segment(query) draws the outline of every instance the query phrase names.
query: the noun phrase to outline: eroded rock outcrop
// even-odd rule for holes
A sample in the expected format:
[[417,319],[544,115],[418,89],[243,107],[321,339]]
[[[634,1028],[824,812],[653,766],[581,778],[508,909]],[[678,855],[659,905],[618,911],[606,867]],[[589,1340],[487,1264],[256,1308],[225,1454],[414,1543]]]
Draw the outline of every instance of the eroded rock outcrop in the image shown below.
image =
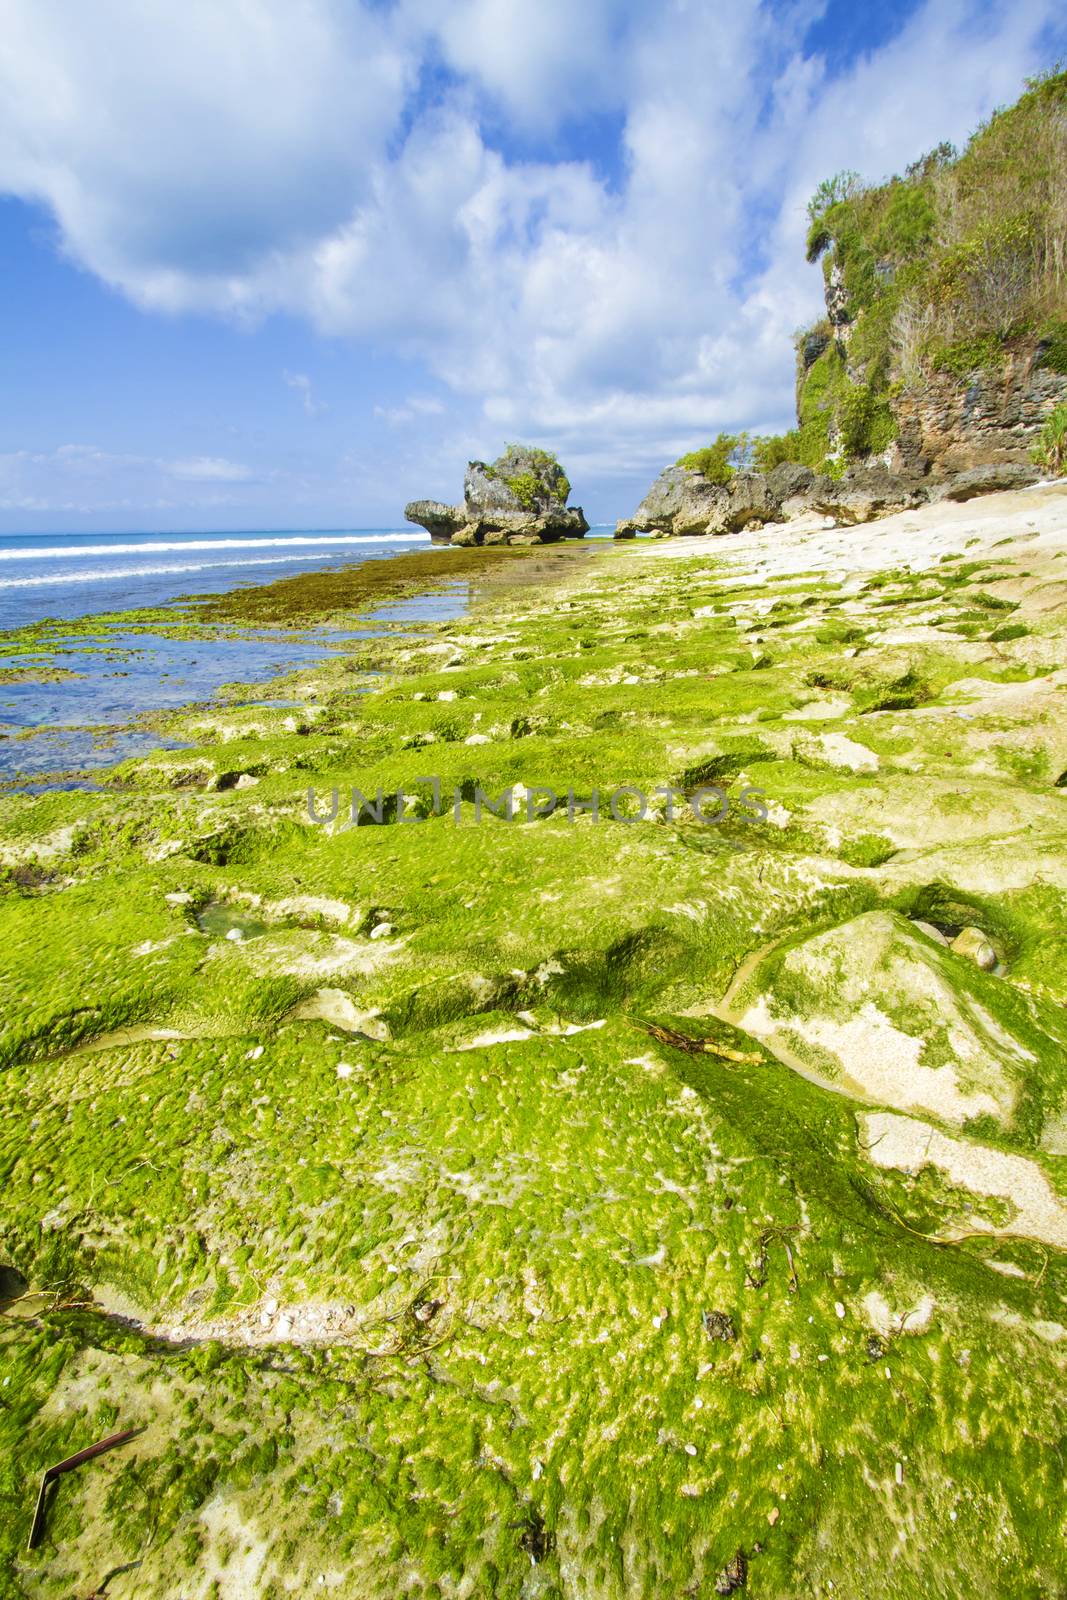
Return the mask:
[[621,536],[635,532],[659,532],[669,534],[700,534],[709,531],[709,524],[720,512],[728,497],[724,487],[709,482],[701,473],[676,465],[665,469],[655,481],[631,518],[618,524],[617,533]]
[[[766,472],[738,470],[726,484],[711,483],[699,472],[676,465],[663,471],[631,517],[617,523],[616,538],[626,538],[642,532],[674,536],[727,534],[812,514],[830,517],[838,525],[853,525],[941,499],[963,501],[1000,490],[1024,488],[1040,480],[1041,470],[1028,459],[1023,445],[1037,427],[1032,417],[1025,426],[990,419],[988,411],[969,432],[958,406],[952,446],[935,459],[915,447],[905,453],[895,442],[888,462],[878,457],[851,466],[838,478],[796,463],[785,463]],[[970,461],[956,470],[947,470],[951,461]],[[911,437],[924,437],[920,418]]]
[[963,502],[983,494],[1026,487],[1036,481],[1039,475],[1033,465],[1020,462],[1005,462],[976,466],[955,474],[942,486],[938,497],[959,502]]
[[625,538],[641,532],[671,535],[722,535],[789,520],[811,513],[832,518],[838,525],[858,523],[914,506],[931,497],[932,485],[909,473],[893,473],[881,462],[853,467],[836,479],[797,463],[784,463],[767,472],[739,471],[724,485],[709,483],[699,472],[677,466],[669,467],[660,475],[631,518],[617,524],[616,537]]
[[459,525],[458,508],[432,500],[419,500],[408,503],[405,507],[405,519],[424,527],[430,534],[433,542],[450,543],[452,534]]
[[[834,1085],[857,1098],[870,1099],[899,1111],[932,1113],[955,1126],[981,1114],[1002,1123],[1011,1119],[1017,1093],[1017,1064],[1025,1043],[1009,1034],[984,1003],[985,990],[960,983],[961,958],[917,932],[903,915],[872,910],[830,930],[775,949],[733,996],[730,1018],[752,1035],[770,1043],[777,1056],[805,1075]],[[879,973],[876,988],[868,981],[871,972]],[[791,996],[787,1007],[779,997],[783,991]]]
[[945,482],[979,468],[1016,467],[1015,480],[996,487],[1019,487],[1023,474],[1031,482],[1039,476],[1029,453],[1048,415],[1059,405],[1067,403],[1067,376],[1047,365],[1040,340],[1025,341],[993,369],[972,371],[962,380],[953,373],[929,373],[921,382],[905,387],[892,401],[897,433],[889,458],[892,464]]
[[467,546],[478,545],[551,543],[563,538],[582,538],[589,526],[581,507],[567,507],[571,486],[558,460],[547,451],[511,444],[495,462],[470,461],[465,472],[463,504],[449,505],[429,500],[411,501],[405,508],[405,519],[426,528],[434,542]]

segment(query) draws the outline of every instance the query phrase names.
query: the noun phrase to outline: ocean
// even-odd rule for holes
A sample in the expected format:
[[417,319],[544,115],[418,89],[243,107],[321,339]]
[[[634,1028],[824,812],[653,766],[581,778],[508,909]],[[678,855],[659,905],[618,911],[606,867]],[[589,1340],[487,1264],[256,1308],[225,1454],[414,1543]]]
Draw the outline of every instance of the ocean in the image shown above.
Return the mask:
[[430,547],[429,536],[420,529],[380,529],[273,531],[230,533],[161,533],[0,535],[0,629],[15,628],[45,618],[73,619],[97,613],[164,605],[185,593],[219,593],[249,582],[262,583],[315,567],[323,568]]
[[259,682],[313,663],[325,653],[391,626],[460,615],[466,603],[467,585],[460,581],[438,592],[383,605],[350,631],[334,628],[221,630],[218,639],[183,640],[145,632],[110,631],[104,640],[78,624],[96,614],[166,606],[184,594],[220,593],[249,584],[431,547],[423,530],[356,529],[335,531],[251,531],[239,533],[0,535],[0,630],[18,628],[48,618],[71,624],[52,637],[43,652],[8,656],[0,682],[0,790],[93,787],[95,770],[173,742],[156,730],[137,724],[143,715],[211,701],[225,684]]

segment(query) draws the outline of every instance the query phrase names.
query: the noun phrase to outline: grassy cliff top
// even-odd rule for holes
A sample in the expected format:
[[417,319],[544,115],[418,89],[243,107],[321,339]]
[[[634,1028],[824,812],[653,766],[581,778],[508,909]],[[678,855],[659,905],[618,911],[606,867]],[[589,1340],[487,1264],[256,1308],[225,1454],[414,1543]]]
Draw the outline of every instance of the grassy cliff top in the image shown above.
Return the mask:
[[[1034,80],[1015,105],[999,111],[972,135],[962,153],[944,142],[883,184],[871,186],[849,171],[823,182],[809,204],[808,260],[822,259],[828,282],[837,268],[851,320],[886,307],[879,349],[872,338],[866,356],[910,372],[925,359],[935,364],[974,365],[1014,334],[1036,332],[1045,321],[1062,319],[1067,308],[1067,71]],[[1051,336],[1067,340],[1067,329],[1061,325]],[[1067,360],[1067,342],[1059,353]]]

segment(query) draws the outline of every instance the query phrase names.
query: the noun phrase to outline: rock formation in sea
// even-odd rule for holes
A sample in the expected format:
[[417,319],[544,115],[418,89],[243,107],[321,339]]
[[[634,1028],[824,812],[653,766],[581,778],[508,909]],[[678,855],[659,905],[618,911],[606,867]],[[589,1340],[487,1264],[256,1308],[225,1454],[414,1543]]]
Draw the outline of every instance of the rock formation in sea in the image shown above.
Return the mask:
[[567,507],[571,484],[557,459],[548,451],[512,443],[495,462],[470,461],[466,469],[463,504],[450,505],[430,500],[415,500],[405,506],[405,519],[426,528],[434,542],[465,546],[478,545],[551,543],[563,538],[582,538],[589,526],[581,507]]

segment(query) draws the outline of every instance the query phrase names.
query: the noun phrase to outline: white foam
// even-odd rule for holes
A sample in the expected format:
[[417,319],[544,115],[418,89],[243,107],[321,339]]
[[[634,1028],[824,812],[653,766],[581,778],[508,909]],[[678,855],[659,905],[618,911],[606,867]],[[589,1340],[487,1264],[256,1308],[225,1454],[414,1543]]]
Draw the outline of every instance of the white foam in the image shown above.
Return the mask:
[[429,542],[429,535],[413,527],[412,532],[372,533],[353,535],[301,535],[247,538],[188,540],[177,542],[152,541],[139,543],[101,544],[4,550],[0,542],[0,560],[37,560],[76,557],[232,550],[273,547],[286,549],[307,546],[341,546],[403,542]]
[[321,558],[315,555],[263,557],[246,561],[228,561],[174,564],[163,566],[147,566],[75,573],[61,572],[24,578],[0,579],[0,590],[62,584],[76,584],[159,575],[193,573],[216,567],[241,568],[284,563],[288,561],[302,561],[313,562]]

